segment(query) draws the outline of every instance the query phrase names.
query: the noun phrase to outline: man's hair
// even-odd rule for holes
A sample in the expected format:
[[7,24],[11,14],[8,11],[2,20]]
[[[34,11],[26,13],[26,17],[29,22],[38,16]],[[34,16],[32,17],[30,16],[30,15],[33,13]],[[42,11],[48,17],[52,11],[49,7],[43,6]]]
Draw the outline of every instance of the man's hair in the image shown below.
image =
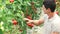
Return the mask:
[[56,7],[56,4],[54,0],[44,0],[43,4],[46,9],[50,8],[51,12],[54,12]]

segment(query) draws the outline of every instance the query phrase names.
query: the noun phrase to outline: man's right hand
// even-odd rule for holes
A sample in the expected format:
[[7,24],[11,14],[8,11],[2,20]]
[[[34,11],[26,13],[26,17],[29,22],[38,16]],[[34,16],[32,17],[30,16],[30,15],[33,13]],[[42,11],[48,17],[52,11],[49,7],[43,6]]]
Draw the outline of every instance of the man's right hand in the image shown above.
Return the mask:
[[24,18],[24,19],[27,23],[29,20],[28,18]]
[[25,23],[32,23],[34,21],[27,18],[25,18],[23,19],[27,22]]

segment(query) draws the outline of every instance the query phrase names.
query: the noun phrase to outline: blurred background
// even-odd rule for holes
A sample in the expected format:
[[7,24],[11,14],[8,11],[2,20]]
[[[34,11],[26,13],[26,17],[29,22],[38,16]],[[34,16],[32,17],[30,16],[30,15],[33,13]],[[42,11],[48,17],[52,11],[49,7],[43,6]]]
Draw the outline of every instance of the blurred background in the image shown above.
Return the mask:
[[[27,18],[33,20],[35,20],[36,18],[36,20],[43,16],[43,12],[42,8],[43,2],[45,0],[0,0],[0,34],[41,34],[39,33],[43,31],[40,29],[44,29],[42,28],[43,24],[39,26],[37,26],[33,24],[29,23],[31,24],[26,24],[24,20],[23,19],[23,18]],[[60,17],[60,0],[53,0],[55,1],[57,6],[56,7],[56,11],[55,9],[56,15],[57,13]]]

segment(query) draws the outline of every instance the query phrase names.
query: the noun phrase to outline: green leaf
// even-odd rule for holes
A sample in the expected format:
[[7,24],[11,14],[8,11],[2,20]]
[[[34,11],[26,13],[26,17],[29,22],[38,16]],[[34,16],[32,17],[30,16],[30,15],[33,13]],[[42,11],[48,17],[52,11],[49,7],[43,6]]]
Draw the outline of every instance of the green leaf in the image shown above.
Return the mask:
[[3,34],[3,32],[0,28],[0,34]]

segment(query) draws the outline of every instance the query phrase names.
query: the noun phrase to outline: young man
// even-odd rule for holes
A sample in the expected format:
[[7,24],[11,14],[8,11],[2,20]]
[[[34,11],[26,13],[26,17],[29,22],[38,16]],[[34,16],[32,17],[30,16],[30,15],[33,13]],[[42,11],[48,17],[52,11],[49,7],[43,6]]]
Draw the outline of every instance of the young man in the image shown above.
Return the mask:
[[26,18],[23,18],[29,22],[26,23],[32,23],[36,25],[40,25],[40,24],[44,23],[44,30],[43,34],[60,34],[60,19],[58,15],[54,13],[56,7],[56,3],[52,0],[45,0],[43,3],[43,9],[45,14],[44,17],[40,18],[42,19],[36,20],[30,20]]

